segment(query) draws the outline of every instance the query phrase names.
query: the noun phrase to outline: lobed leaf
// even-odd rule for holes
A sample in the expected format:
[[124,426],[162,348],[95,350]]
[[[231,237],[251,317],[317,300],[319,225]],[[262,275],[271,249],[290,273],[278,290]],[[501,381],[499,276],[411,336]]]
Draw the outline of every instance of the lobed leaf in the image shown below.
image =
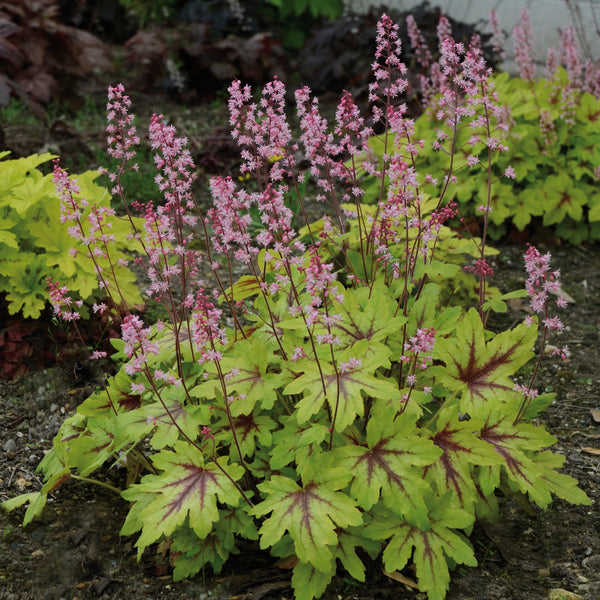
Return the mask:
[[401,571],[411,558],[415,566],[420,590],[427,593],[429,600],[444,600],[450,581],[449,564],[464,564],[475,567],[477,563],[471,545],[458,530],[472,524],[472,516],[462,510],[450,508],[449,493],[435,503],[430,513],[430,526],[425,530],[408,523],[390,511],[379,508],[374,511],[374,520],[366,529],[366,534],[375,539],[390,539],[383,553],[383,560],[386,571]]
[[336,528],[362,524],[362,516],[353,500],[338,490],[344,482],[318,483],[311,482],[301,487],[292,479],[276,475],[268,481],[258,485],[260,491],[267,497],[251,511],[254,515],[261,516],[271,513],[270,517],[265,520],[259,532],[261,548],[266,548],[278,542],[287,530],[293,542],[296,554],[301,562],[311,564],[316,570],[326,574],[331,572],[331,565],[333,558],[332,546],[338,543]]
[[301,373],[282,390],[285,395],[299,394],[303,398],[295,404],[298,422],[302,424],[319,411],[326,400],[332,413],[336,415],[335,431],[341,432],[353,423],[356,418],[364,414],[363,394],[375,398],[389,399],[402,397],[393,379],[377,377],[373,374],[380,367],[389,365],[389,350],[382,344],[369,343],[369,340],[364,339],[355,343],[352,347],[340,352],[337,358],[339,363],[358,357],[364,357],[360,366],[347,372],[342,372],[330,363],[321,360],[319,364],[311,360],[300,360],[288,369]]
[[471,309],[464,317],[457,329],[456,337],[443,338],[436,341],[434,356],[444,363],[444,367],[435,367],[434,372],[441,383],[451,391],[460,394],[460,410],[473,416],[479,412],[487,401],[495,398],[508,399],[514,397],[514,384],[510,377],[533,356],[532,348],[537,337],[537,331],[535,327],[522,324],[511,330],[500,333],[486,343],[484,329],[479,314],[475,309]]
[[243,476],[243,468],[235,464],[229,464],[226,456],[207,463],[200,450],[186,441],[177,441],[172,451],[163,450],[152,457],[153,464],[159,475],[145,475],[139,484],[133,485],[122,493],[125,499],[134,503],[121,532],[124,536],[141,529],[141,534],[136,543],[139,559],[145,547],[161,538],[172,533],[188,519],[189,526],[202,539],[209,535],[215,522],[219,519],[217,501],[229,506],[236,506],[239,502],[241,494],[233,482]]
[[367,434],[366,445],[352,444],[336,449],[337,464],[352,474],[351,496],[356,499],[361,508],[368,510],[382,499],[386,507],[405,517],[407,521],[425,529],[429,526],[427,512],[424,497],[432,491],[428,482],[423,478],[424,467],[435,462],[443,452],[429,440],[419,436],[415,426],[416,416],[406,413],[394,419],[392,411],[387,411],[387,418],[381,417],[371,420],[367,426]]
[[455,406],[442,409],[436,421],[435,430],[430,435],[432,441],[441,452],[439,458],[425,469],[428,480],[436,484],[440,497],[449,491],[452,499],[452,504],[456,507],[472,512],[473,506],[479,499],[479,493],[472,474],[473,465],[484,466],[502,464],[502,459],[490,444],[483,441],[479,438],[479,428],[482,424],[474,419],[460,421],[458,410]]

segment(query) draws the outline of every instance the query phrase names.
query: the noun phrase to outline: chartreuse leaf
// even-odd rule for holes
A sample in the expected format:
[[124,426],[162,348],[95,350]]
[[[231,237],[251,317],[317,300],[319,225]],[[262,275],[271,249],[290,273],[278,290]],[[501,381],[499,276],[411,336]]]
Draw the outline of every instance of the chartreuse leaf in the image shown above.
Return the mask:
[[261,281],[258,277],[251,275],[242,275],[233,285],[225,291],[225,297],[234,301],[237,302],[244,300],[260,293],[260,287]]
[[[9,311],[12,315],[22,310],[24,317],[38,318],[49,298],[46,281],[48,277],[58,281],[87,302],[106,295],[99,287],[94,265],[86,248],[70,236],[69,227],[73,224],[60,222],[60,202],[51,174],[44,174],[35,167],[55,157],[49,154],[15,160],[0,161],[0,245],[4,246],[0,258],[0,291],[6,291]],[[115,238],[108,245],[110,264],[107,258],[98,257],[98,262],[118,304],[125,299],[129,306],[142,305],[141,293],[135,284],[135,276],[129,269],[118,262],[128,258],[124,251],[138,249],[140,243],[129,237],[131,222],[114,217],[110,234]],[[81,205],[81,221],[85,231],[89,233],[87,218],[93,206],[110,208],[110,195],[107,190],[93,182],[99,175],[98,171],[88,171],[76,177],[81,190],[80,198],[87,200],[87,206]],[[140,227],[143,223],[142,219],[134,217]],[[77,251],[74,255],[73,246]]]
[[[41,514],[47,502],[48,494],[52,492],[63,483],[71,478],[71,469],[67,466],[65,466],[64,453],[59,450],[58,455],[53,450],[45,456],[45,459],[54,454],[53,458],[48,459],[47,468],[51,463],[53,470],[47,470],[45,480],[41,490],[21,495],[0,503],[0,506],[3,510],[10,511],[28,502],[28,506],[24,516],[23,526],[25,526],[35,518]],[[41,470],[41,463],[37,470]],[[56,446],[56,439],[54,443]]]
[[320,597],[325,591],[332,579],[336,569],[335,561],[332,557],[318,569],[311,563],[300,562],[294,567],[291,581],[294,592],[295,600],[309,600]]
[[388,411],[369,421],[367,428],[366,444],[362,445],[350,443],[335,450],[338,465],[348,471],[352,477],[351,496],[356,499],[360,507],[367,510],[376,504],[381,497],[386,506],[404,516],[408,522],[422,528],[428,528],[428,517],[424,498],[431,490],[429,483],[423,477],[424,467],[433,464],[443,452],[434,445],[432,441],[419,436],[415,423],[416,415],[407,412],[395,418],[393,409]]
[[186,441],[179,440],[174,444],[173,451],[163,450],[152,457],[152,462],[159,475],[144,475],[139,484],[135,484],[123,492],[123,498],[134,503],[121,532],[124,535],[130,535],[141,528],[141,534],[136,543],[139,558],[146,547],[163,536],[169,535],[189,519],[189,524],[198,537],[203,539],[211,532],[213,525],[219,518],[217,500],[225,506],[237,506],[241,496],[240,492],[233,482],[240,478],[244,471],[240,465],[228,463],[227,457],[221,457],[212,462],[207,462],[201,451]]
[[[21,311],[26,318],[38,318],[44,308],[47,297],[46,285],[44,281],[45,266],[43,256],[28,252],[20,252],[11,260],[0,260],[0,275],[7,277],[2,283],[2,291],[7,292],[6,297],[9,314],[15,314]],[[8,258],[4,254],[3,259]]]
[[[550,452],[539,452],[555,443],[556,439],[541,427],[521,422],[515,423],[512,415],[499,411],[493,411],[488,415],[480,432],[480,438],[491,445],[503,459],[502,470],[512,490],[527,494],[532,502],[543,508],[549,505],[552,500],[551,494],[554,493],[576,503],[588,504],[589,500],[583,492],[575,487],[576,481],[553,470],[560,466],[564,459],[558,455],[554,455]],[[483,491],[488,494],[489,483]],[[491,472],[499,467],[491,467]],[[497,478],[497,475],[489,474],[493,477]]]
[[514,395],[513,389],[514,384],[510,377],[534,355],[531,349],[537,337],[537,331],[535,327],[522,324],[511,330],[502,332],[486,343],[483,325],[476,309],[471,309],[464,317],[457,328],[456,336],[437,339],[433,355],[445,364],[432,370],[449,390],[459,394],[461,412],[472,414],[486,401],[504,396],[511,399]]
[[301,474],[307,460],[329,436],[329,428],[325,425],[313,422],[301,425],[297,423],[293,417],[283,417],[279,420],[284,423],[284,427],[273,434],[273,443],[271,451],[270,467],[277,471],[295,461],[299,473]]
[[540,474],[540,478],[547,486],[553,494],[573,504],[591,505],[591,500],[578,486],[577,480],[565,474],[556,471],[561,468],[565,460],[563,455],[551,451],[537,452],[533,457],[533,462]]
[[528,293],[523,289],[515,290],[511,292],[497,296],[493,296],[482,305],[483,311],[492,310],[495,312],[503,313],[507,312],[508,306],[505,301],[510,299],[526,297]]
[[13,220],[4,218],[0,218],[0,243],[16,250],[19,246],[17,236],[9,230],[17,223]]
[[287,531],[293,541],[295,553],[300,561],[312,565],[316,570],[329,575],[332,571],[333,555],[333,548],[338,542],[336,527],[359,526],[362,522],[362,517],[354,501],[344,493],[337,490],[345,486],[348,477],[334,477],[329,482],[308,482],[303,487],[288,477],[275,475],[270,480],[257,485],[265,499],[251,510],[253,515],[262,516],[271,513],[270,517],[265,520],[259,531],[261,548],[267,548],[278,542]]
[[490,444],[483,441],[478,437],[478,430],[482,423],[473,418],[460,422],[457,406],[450,406],[441,410],[435,424],[435,431],[430,434],[432,442],[441,450],[442,454],[435,462],[426,467],[427,480],[434,483],[440,496],[447,492],[451,493],[452,504],[459,508],[472,512],[473,504],[479,500],[479,494],[472,473],[473,466],[499,465],[504,461]]
[[[330,561],[320,569],[316,569],[311,563],[299,561],[296,555],[292,538],[286,532],[279,541],[274,544],[271,549],[271,554],[285,559],[291,559],[295,564],[293,571],[291,584],[294,589],[294,594],[295,600],[309,600],[320,597],[326,589],[336,571],[335,558],[332,557]],[[343,534],[344,533],[340,533],[340,538]]]
[[394,381],[384,377],[375,377],[374,373],[378,368],[389,365],[389,349],[382,344],[372,343],[366,339],[362,339],[349,348],[339,353],[338,364],[353,358],[363,357],[361,366],[346,372],[337,371],[331,363],[321,360],[319,364],[312,360],[300,360],[288,368],[301,374],[282,390],[285,395],[298,394],[303,397],[296,405],[298,422],[302,424],[321,409],[326,400],[329,405],[331,412],[336,415],[335,430],[340,432],[353,423],[356,418],[364,414],[364,404],[362,393],[374,398],[390,399],[401,396]]
[[[448,307],[440,311],[441,288],[439,284],[430,283],[425,285],[418,296],[409,300],[409,315],[407,329],[407,336],[413,336],[417,328],[421,328],[433,327],[436,332],[436,338],[440,338],[456,329],[459,318],[461,314],[461,310],[459,306]],[[392,356],[392,360],[398,360],[399,356],[405,352],[402,343]],[[403,335],[401,338],[403,343],[406,341]]]
[[348,527],[350,528],[338,531],[338,544],[334,551],[334,557],[340,561],[345,569],[354,579],[365,582],[365,567],[362,561],[356,553],[356,548],[362,548],[369,554],[372,559],[375,559],[379,553],[381,548],[381,542],[367,538],[364,534],[364,527]]
[[[277,397],[276,389],[281,387],[286,381],[285,375],[279,372],[269,372],[279,361],[271,347],[257,336],[251,338],[237,341],[220,362],[219,366],[222,372],[226,374],[228,393],[236,399],[230,404],[231,415],[235,416],[251,414],[256,404],[260,407],[267,410],[272,409]],[[216,378],[200,384],[191,390],[192,397],[213,398],[221,391],[220,383]],[[215,364],[208,364],[207,372],[216,372]]]
[[392,334],[400,330],[406,319],[402,314],[396,316],[397,308],[397,303],[390,295],[381,284],[376,283],[372,289],[368,286],[345,290],[343,303],[336,310],[339,317],[332,329],[343,339],[352,342],[364,339],[374,342],[383,341]]
[[367,526],[365,533],[374,539],[384,540],[391,537],[383,553],[383,559],[385,570],[390,572],[403,569],[411,558],[416,568],[419,589],[427,594],[429,600],[443,600],[449,587],[450,576],[448,563],[475,566],[477,563],[470,545],[466,539],[458,530],[469,527],[472,523],[474,517],[463,510],[451,507],[450,493],[434,502],[429,514],[430,525],[426,530],[412,525],[391,511],[378,506],[372,511],[374,518],[372,523]]
[[174,559],[174,568],[173,577],[174,581],[193,576],[205,565],[210,563],[214,572],[219,573],[230,554],[239,554],[236,542],[236,536],[242,536],[247,539],[258,539],[258,533],[253,519],[238,506],[236,509],[219,510],[219,518],[215,523],[212,531],[204,538],[200,538],[188,524],[183,525],[172,534],[171,554]]
[[214,425],[215,432],[214,436],[216,441],[222,444],[226,444],[230,449],[230,457],[236,460],[239,459],[237,448],[238,444],[243,457],[248,457],[253,455],[257,447],[271,447],[272,431],[276,429],[276,422],[266,414],[261,414],[257,411],[251,414],[237,416],[232,419],[235,432],[235,440],[232,431],[232,429],[226,414],[222,413],[221,417]]
[[153,434],[150,443],[154,449],[161,449],[167,446],[172,446],[180,437],[182,433],[190,439],[196,439],[201,426],[209,424],[211,418],[210,409],[206,406],[196,406],[186,405],[177,397],[184,392],[180,388],[172,387],[162,392],[163,401],[144,405],[137,409],[119,415],[118,421],[121,429],[127,432],[130,437],[140,439],[153,430]]
[[78,471],[82,476],[86,476],[101,466],[129,442],[124,431],[119,431],[110,415],[103,414],[88,420],[85,432],[68,440],[63,440],[68,449],[68,465]]

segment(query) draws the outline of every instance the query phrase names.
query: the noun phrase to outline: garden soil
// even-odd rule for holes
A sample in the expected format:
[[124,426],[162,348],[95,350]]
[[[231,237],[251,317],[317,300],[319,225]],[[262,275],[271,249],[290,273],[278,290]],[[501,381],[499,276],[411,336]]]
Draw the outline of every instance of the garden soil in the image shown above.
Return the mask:
[[[538,387],[556,392],[556,399],[540,420],[559,439],[553,450],[567,457],[563,471],[576,478],[593,503],[590,507],[572,506],[558,499],[545,512],[514,500],[501,500],[501,518],[496,525],[476,525],[471,537],[478,563],[476,568],[458,568],[453,573],[447,600],[557,600],[600,600],[600,471],[600,339],[600,247],[574,247],[560,244],[542,230],[529,235],[529,240],[554,255],[553,265],[561,270],[563,289],[569,302],[563,316],[566,331],[549,342],[559,346],[568,344],[572,352],[569,360],[544,359]],[[129,505],[113,492],[76,481],[62,486],[53,494],[40,518],[22,528],[23,508],[0,516],[0,600],[279,600],[294,598],[290,585],[291,572],[250,543],[215,576],[209,569],[188,580],[173,583],[167,559],[148,549],[137,563],[135,538],[118,535]],[[0,381],[0,501],[41,488],[36,466],[50,447],[61,424],[102,381],[102,374],[78,363],[64,363],[56,367],[29,372],[12,381]],[[402,574],[384,574],[379,563],[368,563],[365,584],[357,583],[340,571],[325,595],[325,600],[422,600],[426,596],[410,586],[416,575],[409,566]],[[501,251],[494,261],[495,275],[492,282],[506,292],[523,286],[525,278],[522,257],[526,249],[524,241],[507,240],[494,245]],[[492,326],[505,328],[518,324],[528,314],[525,302],[517,301]],[[101,475],[113,483],[120,475],[108,472]]]

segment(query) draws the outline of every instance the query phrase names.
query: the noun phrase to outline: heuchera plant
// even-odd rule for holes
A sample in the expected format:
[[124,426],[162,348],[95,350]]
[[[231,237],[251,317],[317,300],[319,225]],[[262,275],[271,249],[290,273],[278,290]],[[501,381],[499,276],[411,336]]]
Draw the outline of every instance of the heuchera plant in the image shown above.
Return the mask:
[[[574,27],[563,29],[561,49],[548,49],[545,78],[536,78],[534,43],[528,13],[524,10],[513,34],[516,61],[519,67],[519,77],[511,77],[504,72],[495,77],[496,90],[504,105],[510,128],[504,135],[505,152],[497,153],[487,146],[488,137],[475,133],[470,126],[459,127],[453,137],[440,139],[440,145],[426,147],[419,157],[430,171],[437,172],[447,169],[451,160],[455,172],[460,174],[452,190],[463,215],[471,217],[487,205],[489,179],[496,181],[490,206],[491,236],[496,237],[505,234],[510,221],[520,232],[529,225],[533,217],[539,217],[544,226],[552,227],[558,236],[573,243],[600,240],[600,151],[594,141],[600,120],[600,69],[589,60],[584,64],[580,56]],[[440,123],[444,118],[429,95],[424,98],[429,107],[415,125],[416,136],[428,139],[440,131]],[[426,60],[429,53],[413,23],[411,37],[418,50],[417,55]],[[438,91],[437,70],[431,68],[431,76],[424,87],[432,92]],[[424,188],[431,194],[438,194],[441,183]],[[374,141],[376,152],[383,153],[378,143]],[[496,38],[499,49],[503,42]]]
[[[363,153],[373,130],[359,113],[349,94],[343,95],[331,130],[306,87],[295,92],[302,142],[316,193],[328,215],[296,232],[285,198],[301,189],[304,177],[294,159],[301,149],[293,140],[284,110],[285,87],[277,78],[265,87],[258,102],[239,81],[231,84],[229,106],[233,133],[243,156],[242,174],[253,177],[253,186],[241,189],[236,178],[218,176],[210,184],[214,206],[203,215],[192,196],[193,162],[182,138],[157,114],[149,127],[164,204],[144,207],[144,224],[132,231],[144,250],[149,296],[163,302],[169,321],[147,324],[133,312],[124,318],[116,357],[124,363],[105,389],[90,396],[64,424],[39,468],[45,476],[42,490],[4,502],[7,510],[28,502],[25,524],[41,511],[49,495],[70,479],[93,481],[90,475],[105,463],[128,467],[124,491],[102,480],[131,504],[121,534],[137,536],[138,557],[154,542],[169,550],[176,580],[196,573],[209,563],[215,572],[250,539],[293,566],[292,583],[298,600],[321,596],[340,565],[354,579],[365,581],[365,557],[380,557],[388,573],[414,563],[419,588],[433,600],[445,598],[452,566],[477,564],[468,537],[475,519],[497,519],[499,493],[523,495],[542,508],[556,495],[573,503],[590,503],[573,479],[558,471],[565,458],[549,450],[556,438],[532,421],[553,398],[548,394],[537,395],[533,380],[516,386],[512,376],[532,358],[539,327],[546,336],[562,327],[548,294],[558,286],[558,273],[550,271],[549,258],[530,248],[525,258],[533,317],[500,334],[486,330],[486,280],[493,272],[485,257],[485,238],[473,241],[477,250],[468,268],[480,291],[479,301],[467,309],[440,296],[440,277],[451,278],[461,266],[436,260],[437,240],[449,235],[443,223],[456,212],[446,193],[429,199],[421,189],[434,175],[418,173],[416,166],[424,140],[417,139],[400,97],[406,86],[406,68],[401,60],[396,26],[385,14],[379,22],[371,97],[373,123],[382,129],[383,159],[371,161]],[[467,50],[445,36],[442,47],[439,108],[448,136],[455,136],[459,121],[487,134],[488,146],[499,152],[493,133],[503,118],[476,42]],[[120,85],[109,91],[110,148],[127,169],[133,160],[135,132],[125,91]],[[379,178],[380,200],[372,207],[361,203],[363,173]],[[70,194],[59,165],[55,176],[62,195]],[[234,278],[233,261],[243,264],[247,274]],[[119,172],[113,175],[116,194],[124,197]],[[437,175],[448,184],[455,175],[451,169]],[[210,287],[198,274],[208,271],[216,283]],[[306,215],[305,197],[298,193],[301,215]],[[257,210],[263,227],[251,227]],[[57,310],[63,311],[63,299],[56,295]]]
[[133,274],[127,266],[128,256],[126,252],[139,250],[137,243],[129,235],[129,225],[113,219],[109,191],[95,182],[99,172],[88,171],[70,179],[64,179],[62,184],[72,186],[69,201],[76,202],[81,236],[87,236],[93,221],[101,229],[108,252],[96,251],[95,256],[72,248],[73,241],[69,227],[61,217],[61,199],[55,187],[52,175],[44,175],[38,167],[56,157],[48,153],[10,160],[6,158],[10,152],[1,152],[0,157],[0,291],[5,292],[9,314],[21,313],[25,317],[37,319],[52,296],[47,283],[48,278],[59,281],[74,293],[74,302],[100,302],[105,298],[101,281],[99,286],[97,271],[105,268],[105,280],[113,282],[118,281],[118,287],[112,295],[115,307],[123,306],[126,299],[130,306],[141,305],[143,300]]

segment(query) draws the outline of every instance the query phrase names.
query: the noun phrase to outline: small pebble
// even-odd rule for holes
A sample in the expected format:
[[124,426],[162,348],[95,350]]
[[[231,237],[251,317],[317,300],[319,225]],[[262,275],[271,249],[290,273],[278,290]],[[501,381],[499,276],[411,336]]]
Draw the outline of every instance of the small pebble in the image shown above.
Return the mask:
[[15,450],[16,446],[16,442],[14,439],[10,438],[5,442],[3,446],[3,450],[8,453],[8,452],[12,452]]
[[546,568],[539,568],[537,572],[538,576],[542,578],[546,578],[550,577],[550,569]]
[[600,570],[600,554],[593,554],[582,560],[582,564],[584,568],[592,570]]
[[54,413],[58,409],[58,405],[56,403],[52,403],[49,408],[50,412]]
[[573,592],[559,588],[555,588],[550,590],[548,596],[548,600],[583,600],[583,597]]

